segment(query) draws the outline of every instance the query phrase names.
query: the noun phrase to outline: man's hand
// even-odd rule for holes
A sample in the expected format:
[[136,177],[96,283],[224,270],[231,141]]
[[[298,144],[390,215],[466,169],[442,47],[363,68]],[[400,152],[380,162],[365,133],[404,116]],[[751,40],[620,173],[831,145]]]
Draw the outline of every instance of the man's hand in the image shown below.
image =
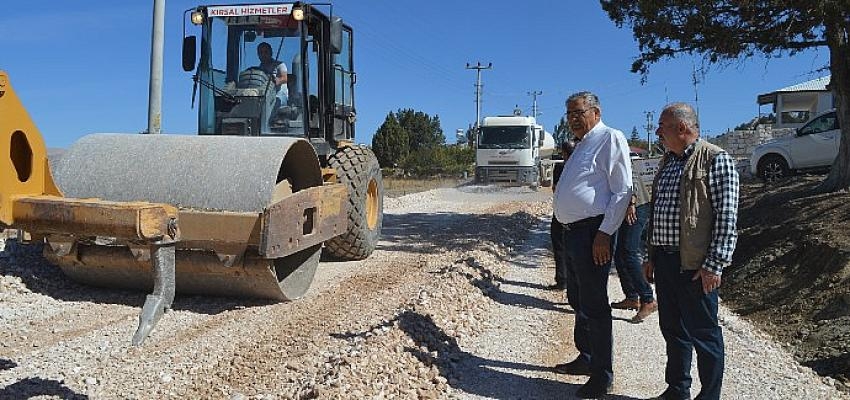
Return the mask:
[[633,204],[629,204],[627,208],[626,214],[625,221],[628,225],[633,225],[637,220],[636,210],[636,206]]
[[707,270],[701,267],[694,275],[692,279],[693,280],[701,279],[703,290],[706,295],[720,286],[721,282],[721,276]]
[[651,261],[647,261],[643,263],[643,272],[645,279],[646,277],[647,282],[651,284],[654,283],[654,263]]
[[610,248],[611,242],[611,236],[599,230],[594,238],[592,251],[593,253],[593,259],[596,265],[601,266],[607,263],[611,260]]

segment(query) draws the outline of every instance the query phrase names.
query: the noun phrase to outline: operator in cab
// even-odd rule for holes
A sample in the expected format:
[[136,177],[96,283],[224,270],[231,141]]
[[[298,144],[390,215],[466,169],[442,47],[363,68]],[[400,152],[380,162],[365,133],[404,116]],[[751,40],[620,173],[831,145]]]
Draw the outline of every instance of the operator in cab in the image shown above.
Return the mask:
[[277,97],[281,106],[286,105],[288,100],[288,89],[287,84],[288,72],[286,64],[274,59],[272,55],[272,48],[270,44],[266,42],[261,42],[257,48],[257,54],[260,61],[259,68],[269,75],[274,81]]

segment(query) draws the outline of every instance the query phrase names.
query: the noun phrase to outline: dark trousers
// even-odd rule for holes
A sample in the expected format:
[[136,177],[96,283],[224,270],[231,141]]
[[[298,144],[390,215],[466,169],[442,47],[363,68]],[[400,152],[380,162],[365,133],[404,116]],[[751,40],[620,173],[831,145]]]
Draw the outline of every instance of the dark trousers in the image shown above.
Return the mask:
[[[609,383],[613,381],[612,336],[612,316],[607,294],[607,282],[612,262],[599,266],[594,263],[592,255],[592,245],[603,216],[593,217],[590,222],[564,225],[565,254],[567,273],[567,300],[575,312],[574,339],[576,346],[580,353],[580,357],[591,364],[591,380]],[[610,251],[613,251],[613,239]]]
[[555,264],[555,283],[560,286],[566,286],[566,273],[565,257],[564,253],[565,249],[565,245],[563,231],[564,233],[563,227],[553,215],[550,227],[550,234]]
[[642,267],[644,248],[644,243],[642,239],[642,234],[647,223],[650,211],[650,203],[640,205],[636,209],[636,220],[634,224],[629,225],[627,221],[623,221],[618,231],[615,255],[615,263],[623,293],[627,299],[639,299],[643,303],[651,303],[654,299],[652,288],[643,275]]
[[721,391],[725,354],[722,332],[718,322],[718,298],[717,289],[704,295],[700,279],[692,280],[695,271],[682,271],[679,251],[668,251],[656,246],[654,256],[655,276],[660,327],[666,343],[667,361],[665,376],[670,394],[688,398],[692,379],[690,375],[692,354],[696,350],[698,371],[702,389],[696,399],[719,399]]

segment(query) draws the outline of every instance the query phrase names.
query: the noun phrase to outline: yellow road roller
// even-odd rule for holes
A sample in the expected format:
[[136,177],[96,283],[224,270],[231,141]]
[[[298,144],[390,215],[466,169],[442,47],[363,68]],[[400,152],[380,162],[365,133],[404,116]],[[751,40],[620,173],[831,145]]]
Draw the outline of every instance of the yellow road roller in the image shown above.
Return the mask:
[[[198,135],[97,133],[82,137],[56,159],[48,161],[44,141],[12,88],[8,75],[0,70],[0,155],[0,198],[0,225],[26,231],[34,240],[44,241],[44,256],[75,281],[95,286],[153,291],[146,299],[132,344],[141,344],[173,300],[175,292],[284,301],[300,298],[311,284],[323,248],[330,257],[342,260],[364,259],[374,251],[382,227],[382,176],[376,157],[367,147],[353,143],[355,129],[353,32],[341,19],[306,3],[264,5],[202,6],[184,12],[183,66],[195,83],[192,100],[198,111]],[[201,37],[187,34],[193,28]]]

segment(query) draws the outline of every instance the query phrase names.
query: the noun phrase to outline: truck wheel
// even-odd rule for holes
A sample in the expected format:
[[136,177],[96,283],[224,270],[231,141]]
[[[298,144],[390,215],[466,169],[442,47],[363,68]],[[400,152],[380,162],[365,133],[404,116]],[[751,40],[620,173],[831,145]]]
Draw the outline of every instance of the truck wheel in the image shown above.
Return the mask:
[[345,260],[359,260],[364,259],[372,253],[376,247],[382,226],[383,214],[383,191],[382,176],[379,164],[376,157],[372,151],[363,145],[354,145],[340,149],[329,157],[329,165],[336,170],[338,183],[344,184],[347,188],[349,196],[348,227],[344,233],[325,242],[326,250],[334,257]]
[[789,168],[784,158],[776,154],[772,154],[764,157],[759,161],[757,171],[759,176],[764,182],[771,183],[780,180],[789,176]]

